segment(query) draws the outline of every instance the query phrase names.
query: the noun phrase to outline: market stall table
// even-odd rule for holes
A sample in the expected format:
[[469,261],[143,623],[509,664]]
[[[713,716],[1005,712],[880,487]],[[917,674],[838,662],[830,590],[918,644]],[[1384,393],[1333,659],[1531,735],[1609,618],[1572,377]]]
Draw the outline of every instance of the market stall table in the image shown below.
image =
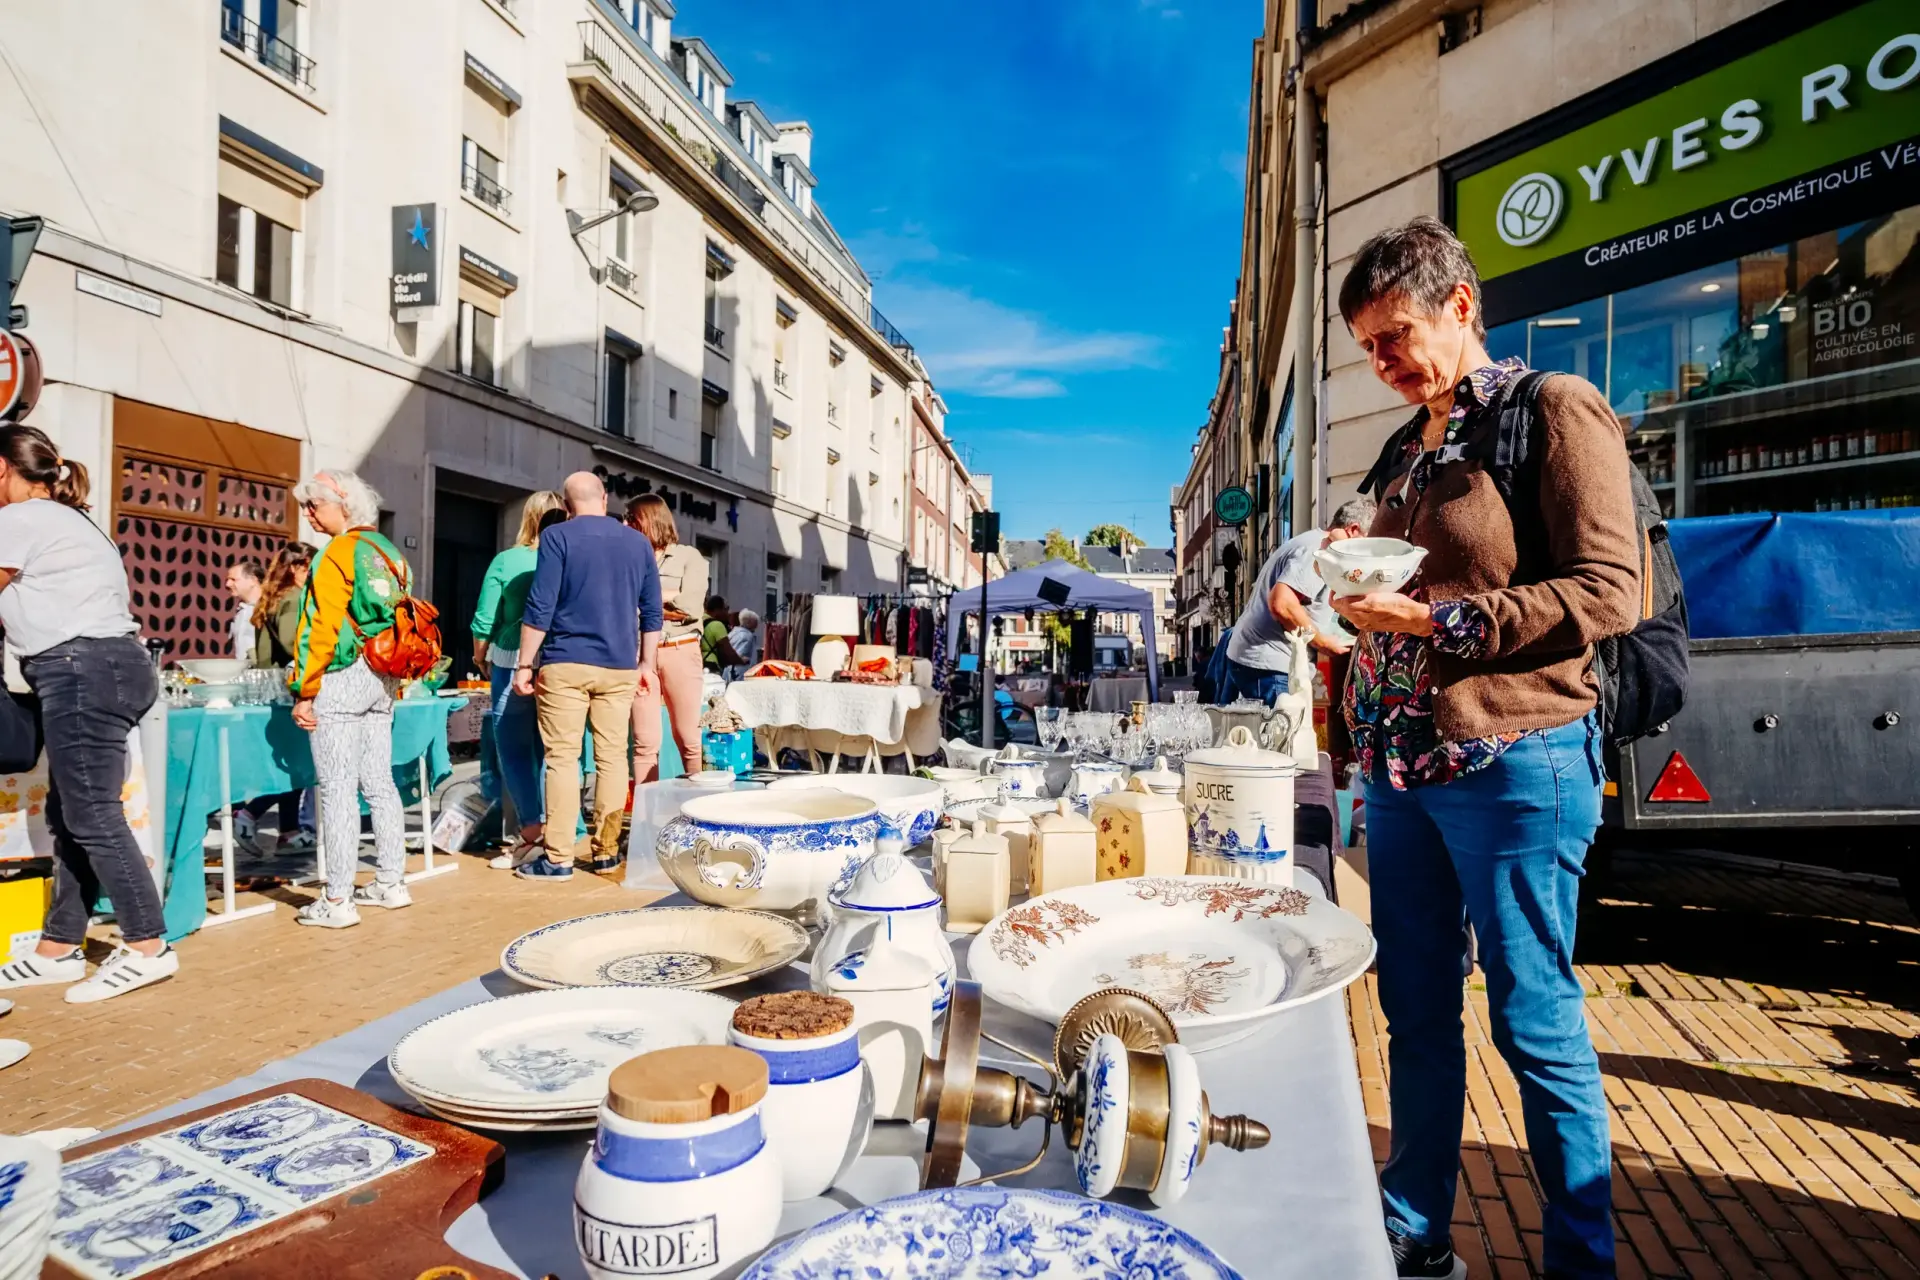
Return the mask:
[[[1208,1244],[1249,1280],[1389,1278],[1393,1276],[1344,1002],[1336,996],[1280,1014],[1255,1036],[1197,1059],[1216,1114],[1245,1113],[1272,1126],[1274,1142],[1257,1152],[1215,1152],[1199,1172],[1193,1192],[1162,1216]],[[573,1183],[592,1136],[589,1132],[491,1135],[508,1149],[505,1183],[455,1222],[446,1240],[469,1257],[533,1279],[551,1273],[569,1280],[585,1275],[571,1236]],[[126,1126],[142,1124],[285,1081],[316,1076],[360,1088],[397,1107],[418,1108],[386,1071],[386,1053],[407,1031],[456,1008],[524,990],[497,970]],[[784,1206],[782,1236],[876,1198],[913,1190],[925,1132],[896,1123],[880,1125],[848,1179],[826,1196]],[[969,1154],[987,1173],[1026,1162],[1040,1142],[1038,1125],[1015,1130],[974,1130]],[[988,1002],[983,1026],[988,1033],[1048,1057],[1052,1028]],[[1008,1185],[1075,1189],[1070,1154],[1057,1136],[1042,1164]],[[799,964],[720,993],[732,998],[806,985],[806,971]],[[985,1042],[982,1057],[1006,1068],[1022,1064]],[[957,947],[965,971],[965,941]]]
[[789,732],[833,734],[841,738],[868,740],[883,755],[906,739],[908,714],[922,705],[926,692],[916,685],[871,685],[845,681],[761,679],[738,680],[726,688],[726,702],[750,728],[760,732],[761,748],[777,766],[777,752],[784,745],[806,746],[791,739]]
[[[207,816],[235,803],[314,786],[315,778],[308,733],[294,724],[288,705],[247,705],[216,709],[196,707],[170,709],[167,725],[167,795],[163,813],[168,869],[165,904],[166,936],[173,941],[202,927],[208,919],[203,847]],[[397,698],[393,724],[392,767],[404,799],[425,803],[427,793],[452,772],[447,743],[448,715],[466,704],[460,697]]]
[[1145,701],[1149,699],[1148,682],[1146,676],[1095,676],[1091,682],[1088,699],[1088,710],[1107,712],[1128,712],[1133,701]]

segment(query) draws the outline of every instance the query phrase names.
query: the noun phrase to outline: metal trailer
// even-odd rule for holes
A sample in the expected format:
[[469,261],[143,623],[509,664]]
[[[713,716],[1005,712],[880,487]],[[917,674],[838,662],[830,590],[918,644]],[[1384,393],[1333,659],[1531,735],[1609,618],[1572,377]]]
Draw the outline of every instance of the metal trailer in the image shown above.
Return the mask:
[[1685,709],[1671,722],[1612,757],[1603,818],[1614,842],[1625,832],[1752,837],[1762,830],[1837,831],[1834,843],[1873,849],[1899,878],[1916,913],[1920,913],[1920,631],[1694,640],[1690,645],[1691,673]]

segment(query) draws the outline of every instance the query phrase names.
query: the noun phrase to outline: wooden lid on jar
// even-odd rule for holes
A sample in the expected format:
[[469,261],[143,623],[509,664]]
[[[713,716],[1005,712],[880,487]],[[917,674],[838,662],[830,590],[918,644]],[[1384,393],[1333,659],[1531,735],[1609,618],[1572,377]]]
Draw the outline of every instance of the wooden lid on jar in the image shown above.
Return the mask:
[[768,1087],[768,1069],[764,1059],[748,1050],[731,1046],[682,1046],[647,1053],[622,1063],[610,1075],[607,1105],[616,1115],[642,1122],[668,1124],[693,1123],[746,1110],[763,1099]]

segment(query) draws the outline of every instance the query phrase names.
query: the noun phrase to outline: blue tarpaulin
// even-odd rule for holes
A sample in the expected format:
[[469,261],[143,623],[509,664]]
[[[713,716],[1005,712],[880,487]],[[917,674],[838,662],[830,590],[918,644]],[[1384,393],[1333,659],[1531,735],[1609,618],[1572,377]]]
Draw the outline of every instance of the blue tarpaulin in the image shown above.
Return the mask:
[[1673,547],[1685,587],[1693,638],[1833,634],[1920,630],[1920,508],[1866,511],[1737,515],[1674,520],[1669,523]]

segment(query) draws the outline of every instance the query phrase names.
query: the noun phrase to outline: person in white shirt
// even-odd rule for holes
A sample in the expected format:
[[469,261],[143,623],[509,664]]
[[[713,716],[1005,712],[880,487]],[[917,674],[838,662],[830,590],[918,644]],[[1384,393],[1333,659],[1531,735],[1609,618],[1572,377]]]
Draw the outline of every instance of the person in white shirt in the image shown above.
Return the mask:
[[[62,458],[51,440],[36,427],[0,423],[0,626],[39,705],[50,786],[46,817],[55,837],[54,891],[39,945],[31,953],[0,968],[0,996],[14,987],[70,982],[66,1001],[89,1004],[174,976],[179,958],[167,944],[161,898],[122,808],[121,789],[128,772],[128,739],[157,697],[157,678],[130,611],[127,581],[118,548],[86,515],[89,484],[85,467]],[[82,949],[93,901],[104,890],[125,941],[89,979]]]
[[235,603],[229,626],[233,647],[233,657],[249,663],[253,660],[256,641],[256,629],[250,617],[263,591],[263,572],[260,563],[250,559],[240,559],[231,563],[225,577],[225,587]]
[[748,608],[739,611],[737,625],[730,630],[728,640],[735,653],[741,660],[738,665],[730,666],[723,673],[729,681],[737,679],[760,660],[760,640],[759,631],[761,620],[758,614]]

